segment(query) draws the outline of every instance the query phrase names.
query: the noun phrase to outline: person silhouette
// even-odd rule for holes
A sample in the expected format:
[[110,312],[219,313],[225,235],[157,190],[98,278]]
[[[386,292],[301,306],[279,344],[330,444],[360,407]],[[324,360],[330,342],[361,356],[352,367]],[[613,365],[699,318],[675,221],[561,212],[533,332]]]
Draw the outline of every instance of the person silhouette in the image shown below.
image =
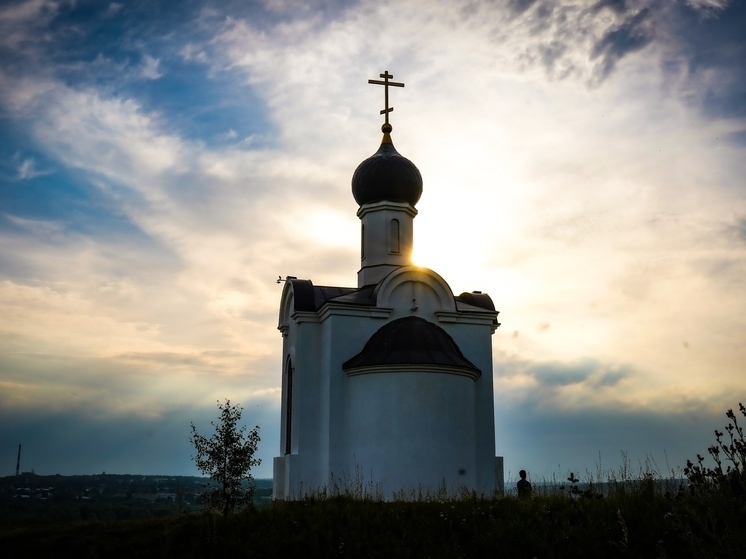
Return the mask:
[[519,475],[521,479],[517,482],[517,486],[518,496],[523,498],[531,496],[532,487],[530,482],[526,478],[527,475],[525,470],[520,470]]

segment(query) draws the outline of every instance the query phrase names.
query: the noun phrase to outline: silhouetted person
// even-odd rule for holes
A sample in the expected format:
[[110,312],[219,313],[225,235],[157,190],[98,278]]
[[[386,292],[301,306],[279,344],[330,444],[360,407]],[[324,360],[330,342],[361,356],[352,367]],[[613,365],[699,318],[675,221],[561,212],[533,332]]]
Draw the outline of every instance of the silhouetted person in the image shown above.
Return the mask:
[[526,479],[527,474],[525,470],[520,470],[519,475],[521,479],[517,482],[517,486],[518,496],[522,498],[530,497],[532,489],[531,483]]

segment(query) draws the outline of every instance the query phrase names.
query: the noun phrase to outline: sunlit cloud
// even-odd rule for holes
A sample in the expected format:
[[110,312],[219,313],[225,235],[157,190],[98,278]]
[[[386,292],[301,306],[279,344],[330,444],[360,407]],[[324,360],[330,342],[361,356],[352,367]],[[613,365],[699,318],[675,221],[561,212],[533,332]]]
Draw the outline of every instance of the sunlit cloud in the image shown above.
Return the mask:
[[[1,110],[23,133],[19,146],[0,156],[11,165],[0,220],[0,408],[32,414],[37,404],[71,424],[86,418],[74,410],[136,418],[139,425],[188,423],[190,411],[207,419],[224,396],[262,407],[261,420],[277,431],[281,337],[277,330],[278,276],[295,275],[325,285],[356,285],[359,225],[349,183],[356,165],[379,148],[381,91],[365,83],[387,68],[407,85],[392,94],[395,146],[423,172],[424,190],[415,224],[415,262],[440,272],[456,292],[480,290],[490,294],[501,312],[494,343],[498,446],[512,469],[518,460],[543,460],[519,441],[554,413],[559,418],[552,432],[617,421],[615,458],[644,420],[675,436],[680,460],[684,431],[676,430],[688,406],[708,421],[742,389],[746,320],[746,212],[743,114],[732,108],[713,115],[712,104],[741,90],[743,76],[723,65],[691,62],[683,37],[670,31],[689,12],[698,26],[727,15],[728,3],[706,0],[665,4],[644,2],[362,2],[334,7],[282,1],[236,9],[205,7],[159,37],[147,38],[135,25],[125,53],[108,46],[56,58],[52,44],[64,53],[69,36],[59,31],[76,12],[74,4],[31,1],[0,7],[0,47],[36,63],[0,69]],[[226,106],[227,91],[189,97],[184,72],[227,90],[250,92],[250,103],[203,134],[194,131],[206,108]],[[116,3],[100,6],[100,20],[112,24],[137,8]],[[37,200],[51,199],[43,212],[19,197],[32,186]],[[100,213],[95,230],[81,226],[78,211]],[[245,112],[262,123],[249,131],[233,122]],[[589,447],[599,444],[601,430],[591,430]],[[594,461],[598,449],[580,452]]]
[[705,16],[709,17],[714,16],[719,12],[725,9],[731,2],[728,0],[686,0],[686,4],[698,11]]

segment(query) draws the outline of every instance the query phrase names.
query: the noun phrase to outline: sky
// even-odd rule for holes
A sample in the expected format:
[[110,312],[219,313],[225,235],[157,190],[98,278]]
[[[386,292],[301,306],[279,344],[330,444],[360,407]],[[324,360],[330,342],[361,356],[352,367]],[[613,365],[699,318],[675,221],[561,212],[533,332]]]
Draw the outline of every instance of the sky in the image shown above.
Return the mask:
[[0,476],[14,474],[18,444],[23,444],[21,470],[47,474],[123,473],[197,475],[188,436],[191,421],[206,435],[223,399],[243,405],[246,426],[260,425],[258,477],[272,477],[272,457],[279,454],[281,335],[276,329],[281,288],[276,277],[291,275],[322,285],[356,286],[360,227],[349,185],[354,170],[380,143],[382,88],[366,82],[387,70],[407,86],[391,90],[393,139],[398,151],[419,166],[425,184],[415,223],[414,263],[436,270],[456,292],[479,290],[491,294],[503,324],[493,336],[496,443],[510,480],[524,467],[535,480],[651,467],[665,476],[714,442],[713,430],[726,424],[724,412],[746,398],[746,3],[723,0],[529,0],[223,1],[3,0],[0,4]]

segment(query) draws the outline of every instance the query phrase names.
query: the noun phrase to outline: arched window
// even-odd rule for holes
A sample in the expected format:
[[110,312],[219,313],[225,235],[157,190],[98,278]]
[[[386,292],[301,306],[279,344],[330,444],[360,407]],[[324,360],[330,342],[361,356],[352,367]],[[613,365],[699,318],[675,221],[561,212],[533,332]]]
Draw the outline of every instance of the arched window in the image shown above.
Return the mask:
[[400,253],[400,225],[398,219],[392,219],[390,225],[390,253]]
[[286,386],[285,403],[286,407],[285,418],[285,454],[291,454],[292,421],[293,389],[293,369],[291,359],[288,357],[286,364]]

